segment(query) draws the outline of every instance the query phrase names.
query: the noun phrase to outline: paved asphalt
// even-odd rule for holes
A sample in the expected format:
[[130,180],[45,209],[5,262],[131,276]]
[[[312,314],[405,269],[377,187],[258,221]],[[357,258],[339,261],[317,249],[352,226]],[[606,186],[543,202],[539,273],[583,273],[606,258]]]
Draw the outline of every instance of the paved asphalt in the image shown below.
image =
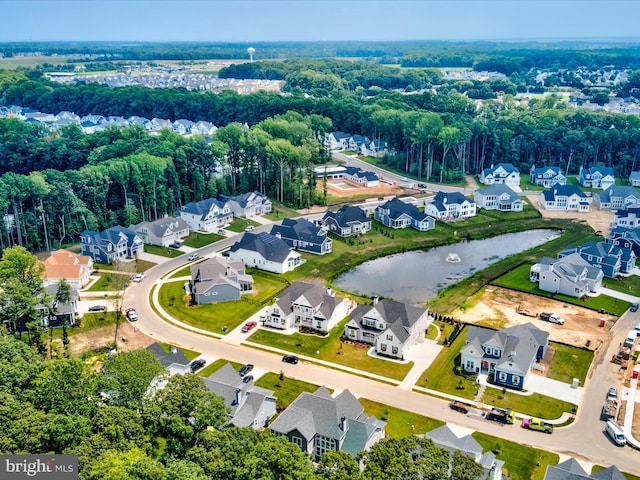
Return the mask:
[[[160,341],[203,353],[208,356],[243,363],[252,363],[261,370],[276,372],[282,371],[289,377],[328,387],[339,391],[348,388],[354,395],[379,402],[523,444],[558,453],[568,455],[604,466],[616,465],[620,470],[640,476],[640,453],[628,447],[616,447],[604,432],[604,423],[599,420],[600,410],[609,386],[620,384],[618,366],[608,362],[623,337],[640,319],[640,312],[628,313],[621,317],[613,328],[608,342],[599,349],[586,382],[583,402],[578,411],[576,421],[568,427],[557,428],[552,435],[522,429],[518,425],[504,426],[480,418],[462,414],[451,410],[446,401],[326,367],[304,361],[295,366],[281,362],[281,355],[227,343],[213,338],[182,329],[161,319],[152,309],[149,302],[152,285],[169,272],[185,264],[186,256],[181,256],[167,261],[149,270],[145,279],[140,283],[129,286],[125,293],[125,304],[136,308],[140,319],[136,324],[140,331]],[[200,256],[204,257],[231,246],[237,239],[229,238],[199,249]],[[254,232],[268,231],[271,226],[257,226]],[[384,177],[390,177],[389,172],[383,172]]]

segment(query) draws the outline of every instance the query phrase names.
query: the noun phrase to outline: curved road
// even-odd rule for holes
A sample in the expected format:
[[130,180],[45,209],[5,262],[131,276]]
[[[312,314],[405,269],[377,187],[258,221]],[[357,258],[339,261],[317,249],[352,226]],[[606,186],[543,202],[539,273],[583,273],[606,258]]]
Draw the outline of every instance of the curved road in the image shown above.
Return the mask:
[[[552,436],[521,429],[518,425],[504,426],[476,417],[464,415],[451,410],[446,401],[326,367],[303,361],[296,365],[282,363],[280,355],[237,345],[233,345],[220,340],[180,328],[162,319],[153,311],[149,302],[151,289],[154,284],[169,272],[184,265],[186,256],[181,256],[170,260],[149,270],[145,279],[141,283],[133,284],[125,291],[125,304],[136,308],[140,319],[136,325],[140,331],[162,342],[169,343],[215,357],[242,363],[253,363],[258,368],[273,372],[283,371],[289,377],[328,387],[339,391],[348,388],[354,395],[476,430],[519,443],[572,456],[605,466],[615,464],[623,471],[640,475],[640,453],[628,448],[617,448],[604,432],[604,423],[598,419],[608,386],[619,384],[617,367],[607,361],[617,348],[616,341],[640,320],[640,312],[622,316],[613,329],[616,340],[611,340],[599,349],[586,383],[583,399],[576,421],[570,426],[557,429]],[[226,248],[235,242],[235,238],[228,238],[198,250],[201,258]],[[255,232],[267,230],[270,226],[256,227]]]

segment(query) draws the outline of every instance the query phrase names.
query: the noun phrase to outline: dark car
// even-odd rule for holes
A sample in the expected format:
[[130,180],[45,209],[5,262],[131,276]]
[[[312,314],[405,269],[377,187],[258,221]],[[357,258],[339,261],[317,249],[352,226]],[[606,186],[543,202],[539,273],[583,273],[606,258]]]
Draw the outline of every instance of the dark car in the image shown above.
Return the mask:
[[203,359],[195,359],[197,360],[193,360],[190,364],[190,368],[192,372],[194,372],[199,369],[205,366],[207,362]]
[[239,371],[240,376],[244,376],[248,374],[249,372],[253,370],[254,366],[253,364],[247,364],[243,366]]
[[293,364],[297,364],[299,360],[297,356],[293,355],[285,355],[282,359],[282,361],[288,363]]
[[255,378],[251,375],[247,375],[243,377],[242,382],[244,383],[248,383],[253,381],[254,379]]
[[630,308],[631,313],[632,312],[634,312],[638,311],[639,307],[639,304],[637,303],[633,303]]
[[88,308],[89,313],[90,312],[101,312],[106,310],[106,307],[103,305],[94,305]]

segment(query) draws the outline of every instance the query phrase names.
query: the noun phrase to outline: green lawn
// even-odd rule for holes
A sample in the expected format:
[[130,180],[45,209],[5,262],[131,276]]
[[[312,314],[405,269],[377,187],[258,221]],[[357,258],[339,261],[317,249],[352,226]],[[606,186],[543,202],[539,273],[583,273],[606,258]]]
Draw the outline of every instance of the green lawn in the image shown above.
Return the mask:
[[557,465],[559,461],[559,456],[553,453],[520,444],[479,432],[473,432],[472,437],[483,447],[484,451],[490,450],[497,454],[497,458],[505,462],[503,469],[507,471],[511,480],[543,480],[548,465]]
[[219,359],[208,365],[197,373],[200,376],[206,378],[217,371],[225,365],[225,364],[230,363],[235,370],[239,370],[242,366],[242,364],[234,362],[231,362],[225,359]]
[[314,392],[320,387],[314,384],[289,378],[283,375],[280,380],[280,374],[269,372],[258,379],[255,383],[258,387],[269,389],[274,391],[274,395],[277,399],[278,410],[286,408],[303,392]]
[[484,405],[488,407],[496,406],[503,408],[510,408],[519,413],[551,420],[559,418],[563,412],[574,413],[575,405],[567,402],[536,393],[529,395],[522,395],[512,392],[507,389],[504,394],[501,389],[488,387],[485,392],[481,400]]
[[[185,354],[186,358],[190,361],[193,360],[199,356],[201,352],[198,352],[180,347],[177,347]],[[166,353],[170,353],[171,349],[173,345],[165,343],[159,343],[162,348]]]
[[298,333],[287,335],[264,329],[257,330],[251,337],[249,341],[282,349],[286,351],[340,364],[387,377],[399,380],[403,379],[412,367],[412,362],[405,364],[375,358],[367,355],[367,349],[341,342],[341,338],[348,318],[345,319],[332,329],[328,336],[324,337],[313,335],[305,335]]
[[359,400],[364,407],[366,413],[386,422],[386,432],[388,436],[395,438],[402,438],[417,434],[423,434],[439,427],[445,424],[445,422],[389,406],[370,400],[361,397]]
[[95,263],[93,267],[97,270],[114,270],[128,272],[132,275],[136,273],[142,273],[158,264],[151,262],[139,259],[128,261],[116,262],[111,264]]
[[[624,476],[625,476],[627,480],[640,480],[640,477],[635,475],[624,472],[622,472]],[[604,469],[608,467],[606,467],[599,465],[594,465],[592,469],[591,474],[593,474]]]
[[169,258],[173,258],[185,254],[179,250],[169,247],[163,247],[155,245],[145,245],[145,252],[148,253]]
[[628,277],[624,277],[619,280],[604,278],[602,283],[604,287],[624,293],[637,296],[640,295],[640,276],[636,275],[632,275]]
[[584,385],[588,371],[594,357],[594,352],[588,350],[554,342],[550,342],[550,347],[555,350],[554,355],[546,377],[571,384],[574,378],[580,379],[581,385]]
[[172,274],[167,278],[178,278],[188,276],[192,275],[190,270],[191,266],[189,265],[188,265]]
[[121,290],[130,277],[130,275],[119,274],[111,272],[106,272],[101,274],[100,278],[85,291],[92,292],[108,291],[117,290]]
[[271,302],[274,297],[287,286],[286,282],[281,278],[275,275],[265,274],[256,270],[247,272],[254,277],[254,294],[245,296],[239,301],[224,302],[195,306],[188,306],[189,298],[185,293],[183,281],[167,282],[161,286],[159,292],[159,302],[170,315],[179,320],[195,327],[222,334],[236,327],[256,312],[263,306]]
[[234,232],[243,232],[247,226],[252,226],[256,227],[262,225],[255,221],[238,217],[234,217],[234,222],[225,229]]
[[186,246],[197,249],[218,241],[226,237],[213,233],[208,234],[199,232],[192,233],[185,239],[183,244]]

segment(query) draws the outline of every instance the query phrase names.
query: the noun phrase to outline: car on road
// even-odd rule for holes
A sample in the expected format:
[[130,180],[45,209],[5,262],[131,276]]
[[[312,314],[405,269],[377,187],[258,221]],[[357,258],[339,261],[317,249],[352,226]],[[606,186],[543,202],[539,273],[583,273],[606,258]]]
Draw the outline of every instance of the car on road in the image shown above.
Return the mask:
[[248,332],[257,326],[257,322],[253,321],[248,321],[250,322],[245,323],[241,330],[244,333]]
[[403,182],[408,182],[408,178],[406,177],[402,177],[400,180]]
[[253,370],[254,366],[253,364],[245,364],[239,371],[239,375],[244,377],[246,375]]
[[293,364],[297,364],[299,360],[297,356],[293,355],[285,355],[282,359],[283,362]]
[[194,359],[190,364],[190,368],[192,373],[199,369],[203,368],[206,364],[206,360],[202,359]]
[[133,308],[128,308],[126,311],[126,315],[129,320],[133,322],[138,320],[138,316],[136,310]]
[[618,395],[617,388],[613,387],[610,387],[607,394],[607,400],[610,401],[616,401],[618,397]]
[[221,235],[226,236],[226,231],[222,229],[218,229],[217,232],[218,235]]
[[138,273],[131,278],[131,281],[138,283],[142,281],[145,277],[146,275],[143,273]]
[[191,261],[195,260],[195,259],[199,258],[199,254],[197,253],[193,253],[188,256],[188,260]]
[[418,183],[417,186],[418,188],[425,189],[427,188],[427,185],[423,183]]
[[254,230],[254,226],[252,225],[250,225],[245,228],[245,232],[250,232]]
[[103,305],[92,305],[94,306],[90,306],[88,309],[89,312],[101,312],[106,310],[106,307]]
[[638,303],[632,303],[631,308],[630,306],[630,311],[633,312],[639,311],[638,310],[640,306]]

